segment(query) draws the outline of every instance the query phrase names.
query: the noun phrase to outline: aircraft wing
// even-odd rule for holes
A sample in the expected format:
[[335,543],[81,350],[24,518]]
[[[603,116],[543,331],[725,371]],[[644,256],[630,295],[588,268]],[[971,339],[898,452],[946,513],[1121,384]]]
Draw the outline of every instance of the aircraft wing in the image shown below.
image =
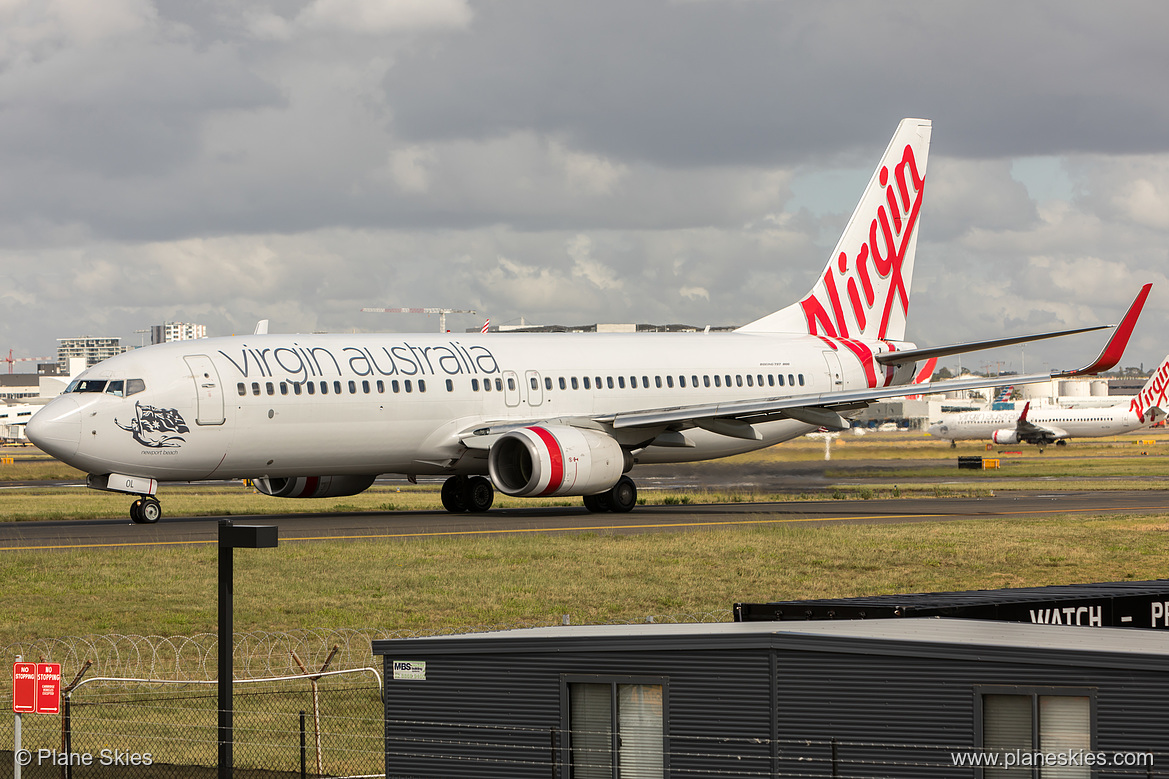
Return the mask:
[[[841,430],[851,427],[841,412],[858,410],[877,400],[914,394],[931,394],[999,386],[1004,382],[1004,377],[981,377],[969,379],[922,382],[917,378],[911,383],[883,387],[704,404],[698,404],[606,414],[591,417],[554,420],[568,425],[612,430],[654,428],[670,430],[697,427],[732,437],[758,441],[762,435],[751,426],[756,423],[788,418],[833,430]],[[1142,289],[1096,359],[1082,368],[1009,377],[1012,384],[1035,383],[1060,378],[1093,374],[1111,369],[1119,362],[1151,287],[1148,283]],[[545,418],[522,421],[510,420],[505,423],[480,423],[457,434],[463,444],[472,449],[487,449],[497,438],[510,430],[551,421]],[[902,360],[915,352],[896,353]]]
[[[790,418],[831,429],[847,429],[849,424],[839,412],[859,409],[876,400],[910,394],[930,394],[997,386],[1003,383],[1003,377],[980,378],[917,383],[835,392],[686,406],[615,414],[597,418],[598,422],[611,424],[614,429],[679,425],[687,423],[726,434],[749,438],[758,436],[749,424],[775,419]],[[1069,370],[1009,377],[1012,384],[1035,383],[1060,378],[1094,374],[1109,370],[1119,362],[1152,285],[1146,283],[1096,359],[1085,367]],[[912,352],[899,353],[903,358]],[[710,421],[722,429],[715,430]]]

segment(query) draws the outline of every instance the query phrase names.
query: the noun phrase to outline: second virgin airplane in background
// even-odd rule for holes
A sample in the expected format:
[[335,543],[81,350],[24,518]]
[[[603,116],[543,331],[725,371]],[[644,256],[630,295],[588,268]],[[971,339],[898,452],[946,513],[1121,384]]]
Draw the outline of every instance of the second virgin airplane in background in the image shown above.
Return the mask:
[[929,434],[953,442],[959,440],[990,440],[999,445],[1034,444],[1041,448],[1051,444],[1065,445],[1070,438],[1100,437],[1122,434],[1147,427],[1165,419],[1169,386],[1169,357],[1168,355],[1136,396],[1108,407],[1089,408],[1033,407],[1027,402],[1021,414],[1013,410],[963,412],[944,416],[928,428]]
[[[803,299],[727,334],[254,335],[168,343],[128,352],[91,367],[29,421],[26,434],[40,449],[88,473],[89,487],[136,496],[129,513],[135,522],[157,522],[163,513],[156,494],[159,482],[247,478],[264,494],[289,498],[337,497],[362,492],[381,474],[443,475],[442,502],[450,512],[487,511],[497,489],[513,497],[580,496],[592,511],[628,511],[636,504],[637,488],[627,473],[637,464],[707,460],[770,446],[821,428],[846,429],[844,415],[885,397],[992,386],[997,378],[915,384],[920,366],[933,358],[1097,329],[1092,328],[921,349],[904,339],[932,123],[923,119],[901,121],[827,265]],[[1013,378],[1016,384],[1108,370],[1119,360],[1150,288],[1146,284],[1098,358],[1083,368]]]

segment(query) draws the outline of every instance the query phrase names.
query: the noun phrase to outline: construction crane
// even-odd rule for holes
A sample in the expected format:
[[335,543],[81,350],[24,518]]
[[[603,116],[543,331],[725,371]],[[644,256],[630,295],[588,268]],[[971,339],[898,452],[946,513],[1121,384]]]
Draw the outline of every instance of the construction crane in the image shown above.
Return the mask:
[[38,357],[16,358],[13,357],[13,349],[10,349],[6,358],[1,358],[8,363],[8,372],[9,374],[13,373],[14,362],[37,361],[42,361],[55,360],[55,358],[49,357]]
[[439,314],[439,333],[446,333],[446,314],[476,314],[477,312],[473,310],[461,310],[442,308],[362,308],[360,312],[375,313],[414,313]]

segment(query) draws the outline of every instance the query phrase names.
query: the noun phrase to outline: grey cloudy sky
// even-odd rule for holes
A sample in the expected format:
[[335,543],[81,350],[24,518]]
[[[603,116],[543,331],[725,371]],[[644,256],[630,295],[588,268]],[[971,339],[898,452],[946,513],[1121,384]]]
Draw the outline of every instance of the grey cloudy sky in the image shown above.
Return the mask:
[[[1163,334],[1169,301],[1169,102],[1163,84],[1169,69],[1169,5],[1159,2],[797,2],[730,0],[205,0],[3,0],[0,17],[0,351],[22,356],[54,355],[57,338],[89,334],[140,341],[135,331],[166,321],[204,322],[214,336],[250,331],[261,317],[277,332],[438,329],[434,317],[359,314],[362,306],[441,306],[482,312],[448,319],[450,329],[513,321],[742,324],[790,303],[806,291],[823,264],[896,124],[904,116],[931,118],[934,128],[908,335],[922,345],[1116,321],[1144,281],[1156,285],[1124,364],[1156,364],[1169,349]],[[1102,337],[1029,347],[1027,368],[1066,367],[1097,349]],[[1019,367],[1020,351],[1009,350],[983,358]]]

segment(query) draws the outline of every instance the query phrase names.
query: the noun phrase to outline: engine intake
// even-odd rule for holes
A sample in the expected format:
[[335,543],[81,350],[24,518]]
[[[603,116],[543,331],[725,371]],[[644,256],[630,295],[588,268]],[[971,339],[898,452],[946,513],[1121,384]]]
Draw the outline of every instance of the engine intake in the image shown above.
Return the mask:
[[992,435],[992,441],[997,444],[1010,445],[1020,443],[1016,428],[1012,428],[996,430]]
[[376,477],[371,475],[358,475],[354,476],[333,476],[278,478],[261,478],[253,480],[256,489],[266,495],[285,498],[318,498],[350,496],[363,492],[372,485]]
[[488,459],[489,473],[496,487],[506,494],[517,497],[587,495],[603,492],[617,483],[626,468],[626,455],[615,439],[605,433],[561,425],[557,426],[534,426],[510,431],[502,436],[491,448]]

